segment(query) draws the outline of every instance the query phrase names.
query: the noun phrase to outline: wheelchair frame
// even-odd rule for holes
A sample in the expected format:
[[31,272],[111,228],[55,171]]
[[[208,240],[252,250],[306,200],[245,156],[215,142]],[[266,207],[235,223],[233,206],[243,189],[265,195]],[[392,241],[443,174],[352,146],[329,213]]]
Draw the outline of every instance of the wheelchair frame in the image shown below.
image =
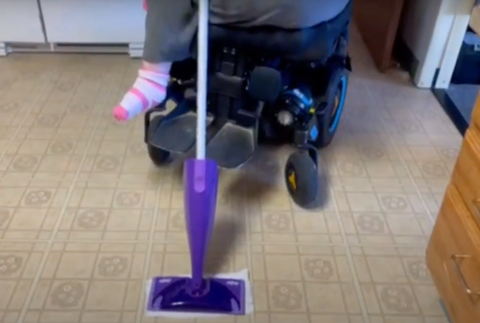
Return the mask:
[[[316,203],[319,189],[318,176],[318,162],[317,149],[329,144],[335,130],[328,141],[316,142],[313,129],[318,132],[319,125],[329,117],[327,109],[332,102],[327,102],[325,111],[315,111],[302,120],[299,119],[289,127],[284,127],[279,131],[275,131],[275,100],[264,101],[249,96],[248,91],[249,78],[256,67],[263,65],[273,69],[283,64],[293,64],[289,70],[296,69],[293,78],[305,78],[307,83],[314,84],[321,70],[331,73],[351,71],[350,59],[347,52],[347,38],[340,37],[336,46],[335,54],[328,58],[314,62],[288,62],[280,60],[274,68],[272,62],[257,55],[245,55],[233,48],[223,47],[215,48],[210,62],[209,93],[209,124],[207,130],[207,157],[216,160],[220,167],[229,168],[236,168],[246,163],[256,150],[260,137],[289,141],[299,149],[289,159],[285,167],[285,181],[289,192],[296,203],[307,209]],[[152,160],[158,167],[169,160],[170,153],[182,154],[191,152],[194,148],[195,102],[189,93],[195,89],[195,60],[176,63],[172,70],[172,81],[167,90],[167,100],[157,107],[145,113],[145,140]],[[315,110],[319,108],[331,85],[331,79],[327,79],[317,85],[314,96],[317,101]],[[167,110],[166,105],[168,99],[178,104],[173,110],[166,114],[160,115]],[[278,69],[278,73],[289,71],[285,65]],[[347,84],[345,82],[342,95],[345,95]],[[225,149],[234,146],[233,150]]]

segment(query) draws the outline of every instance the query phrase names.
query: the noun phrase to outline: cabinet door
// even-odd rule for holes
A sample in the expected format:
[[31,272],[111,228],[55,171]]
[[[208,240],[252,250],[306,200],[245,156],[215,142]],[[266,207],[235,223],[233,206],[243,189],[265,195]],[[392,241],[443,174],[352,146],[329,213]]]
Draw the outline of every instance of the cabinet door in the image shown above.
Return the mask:
[[[472,122],[475,127],[480,131],[480,92],[477,97],[476,103],[474,107],[472,118]],[[480,12],[480,9],[479,10]],[[479,19],[480,21],[480,18]]]
[[45,37],[43,33],[39,8],[36,0],[0,0],[0,42],[37,43],[45,43]]
[[42,10],[46,29],[47,41],[55,43],[84,43],[103,44],[134,43],[143,43],[144,39],[144,28],[145,12],[143,9],[141,0],[40,0]]
[[466,205],[469,209],[474,218],[480,227],[480,132],[475,127],[471,127],[467,132],[459,154],[452,178],[452,181],[458,189]]

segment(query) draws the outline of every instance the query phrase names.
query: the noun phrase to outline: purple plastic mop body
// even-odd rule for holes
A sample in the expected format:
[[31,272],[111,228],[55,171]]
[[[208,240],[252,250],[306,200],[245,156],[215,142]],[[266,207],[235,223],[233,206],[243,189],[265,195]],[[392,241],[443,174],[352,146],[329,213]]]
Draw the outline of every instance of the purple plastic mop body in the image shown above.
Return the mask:
[[200,160],[192,159],[186,161],[184,170],[185,198],[185,209],[186,223],[191,257],[192,277],[157,277],[153,279],[147,306],[147,310],[151,312],[166,311],[227,314],[232,315],[245,315],[245,281],[233,279],[204,278],[204,266],[209,243],[214,226],[219,175],[216,163],[211,160]]

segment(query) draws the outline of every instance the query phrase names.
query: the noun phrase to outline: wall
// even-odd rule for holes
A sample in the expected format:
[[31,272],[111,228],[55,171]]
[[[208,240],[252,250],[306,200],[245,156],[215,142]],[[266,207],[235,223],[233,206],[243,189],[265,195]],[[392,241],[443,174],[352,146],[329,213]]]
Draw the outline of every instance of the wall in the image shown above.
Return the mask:
[[133,57],[141,56],[143,50],[145,13],[141,0],[0,0],[0,56],[4,56],[11,52],[19,51],[50,52],[127,52]]
[[433,82],[436,69],[440,66],[441,57],[448,37],[449,30],[454,17],[450,17],[451,22],[444,14],[446,7],[451,6],[452,2],[460,0],[407,0],[404,16],[402,20],[400,32],[401,37],[412,53],[417,61],[414,72],[414,82],[418,87],[427,88],[431,87]]
[[[416,85],[421,88],[440,87],[448,87],[449,81],[449,70],[455,65],[458,54],[466,29],[465,17],[469,16],[475,0],[406,0],[406,7],[400,28],[400,35],[418,62],[414,71],[413,80]],[[434,81],[437,74],[440,80]]]
[[407,0],[405,6],[405,13],[401,25],[401,35],[405,43],[409,48],[417,60],[421,61],[426,57],[427,51],[430,44],[429,39],[433,33],[436,19],[438,15],[441,1],[431,0]]
[[0,0],[0,42],[34,42],[45,43],[45,38],[42,29],[39,10],[36,0]]

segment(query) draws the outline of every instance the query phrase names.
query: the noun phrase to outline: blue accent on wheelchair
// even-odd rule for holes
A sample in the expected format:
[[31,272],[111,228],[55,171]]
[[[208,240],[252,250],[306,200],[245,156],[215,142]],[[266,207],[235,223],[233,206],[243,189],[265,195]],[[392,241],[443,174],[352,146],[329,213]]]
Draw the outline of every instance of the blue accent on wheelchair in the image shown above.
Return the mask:
[[341,90],[338,106],[336,110],[334,117],[333,115],[333,120],[329,129],[330,134],[331,133],[335,132],[339,124],[340,120],[343,110],[345,102],[347,89],[347,76],[343,75],[340,81]]
[[312,141],[313,141],[317,140],[318,136],[318,130],[316,126],[313,126],[311,130],[310,131],[310,137]]

